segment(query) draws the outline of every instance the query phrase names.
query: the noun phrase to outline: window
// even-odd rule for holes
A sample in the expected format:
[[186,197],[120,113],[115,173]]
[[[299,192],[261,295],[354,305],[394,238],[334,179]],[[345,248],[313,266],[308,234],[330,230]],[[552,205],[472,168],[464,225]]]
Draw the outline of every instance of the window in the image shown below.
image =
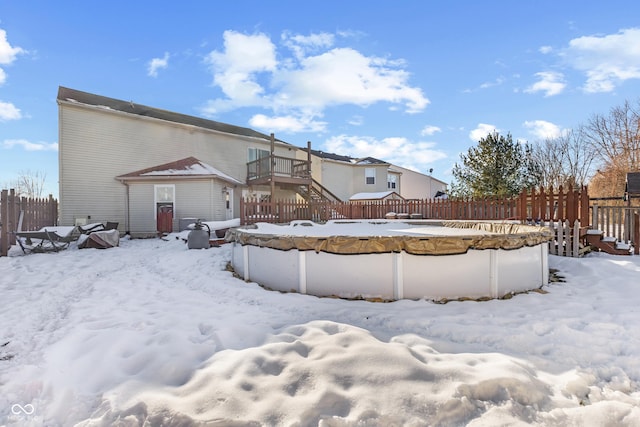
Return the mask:
[[393,190],[395,190],[397,187],[397,176],[392,174],[389,174],[387,177],[388,185],[388,189]]
[[155,195],[155,203],[161,203],[174,202],[175,194],[175,185],[154,185]]
[[171,184],[167,184],[163,185],[154,185],[154,200],[155,206],[154,215],[156,219],[159,210],[163,209],[173,211],[175,203],[175,185]]
[[375,184],[375,169],[373,168],[366,168],[365,171],[365,183],[368,184]]
[[262,149],[250,147],[249,149],[248,147],[248,162],[250,162],[263,158],[269,157],[271,151]]

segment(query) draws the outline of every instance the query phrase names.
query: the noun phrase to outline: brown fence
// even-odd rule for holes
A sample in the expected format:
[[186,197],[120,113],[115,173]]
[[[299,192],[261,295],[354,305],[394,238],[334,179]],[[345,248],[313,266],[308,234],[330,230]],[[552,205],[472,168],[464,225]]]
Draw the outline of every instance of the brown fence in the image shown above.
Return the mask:
[[[58,225],[58,201],[51,195],[47,198],[32,198],[18,197],[13,189],[9,190],[3,189],[0,193],[0,256],[6,256],[10,246],[15,243],[15,237],[12,233],[18,230],[19,224],[22,231],[29,231],[38,230],[46,226],[53,226]],[[21,225],[19,222],[21,212],[23,212]]]
[[383,219],[391,212],[405,217],[450,220],[519,220],[523,222],[552,222],[568,220],[573,224],[578,219],[584,228],[589,225],[589,199],[586,187],[576,190],[570,187],[566,190],[561,187],[557,191],[541,189],[525,191],[516,198],[459,199],[388,200],[382,201],[336,202],[311,202],[296,200],[261,201],[254,199],[242,199],[240,206],[241,224],[249,224],[258,222],[287,223],[294,220],[310,220],[321,222],[333,219]]

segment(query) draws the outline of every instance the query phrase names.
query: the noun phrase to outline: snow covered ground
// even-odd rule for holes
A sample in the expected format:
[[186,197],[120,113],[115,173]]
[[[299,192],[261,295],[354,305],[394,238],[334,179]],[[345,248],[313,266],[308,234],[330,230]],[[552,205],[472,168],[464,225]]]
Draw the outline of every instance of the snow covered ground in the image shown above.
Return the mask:
[[70,248],[60,253],[24,255],[14,246],[9,257],[0,258],[0,426],[179,426],[201,425],[224,426],[438,426],[538,425],[543,426],[634,426],[640,421],[640,257],[618,257],[595,253],[581,259],[550,257],[550,264],[566,280],[543,287],[547,293],[530,292],[505,300],[440,304],[422,300],[381,303],[342,300],[273,292],[236,278],[225,269],[230,258],[230,246],[190,251],[176,234],[165,239],[121,240],[120,247],[107,250]]

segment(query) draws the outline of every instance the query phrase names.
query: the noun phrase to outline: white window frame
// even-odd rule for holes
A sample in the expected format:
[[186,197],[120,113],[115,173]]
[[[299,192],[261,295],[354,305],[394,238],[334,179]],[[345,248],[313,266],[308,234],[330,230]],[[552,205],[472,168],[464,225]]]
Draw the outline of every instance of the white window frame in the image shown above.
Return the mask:
[[[374,168],[365,168],[365,184],[368,185],[375,185],[376,175],[376,169]],[[372,178],[372,182],[368,182],[370,178]]]
[[393,174],[389,174],[388,173],[387,178],[388,189],[393,190],[397,189],[397,175]]
[[[174,213],[176,208],[175,203],[175,184],[154,184],[154,206],[153,204],[154,211],[154,219],[157,219],[157,207],[158,203],[172,203],[173,205]],[[167,197],[159,197],[159,190],[164,188],[170,190],[166,194]]]

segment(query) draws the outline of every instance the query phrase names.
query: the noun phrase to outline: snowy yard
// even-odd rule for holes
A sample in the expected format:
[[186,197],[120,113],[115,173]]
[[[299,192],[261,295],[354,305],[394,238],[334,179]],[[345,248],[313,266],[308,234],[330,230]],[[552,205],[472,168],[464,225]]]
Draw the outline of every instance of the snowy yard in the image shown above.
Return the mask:
[[422,300],[375,303],[271,292],[236,278],[225,268],[230,257],[230,245],[204,250],[189,250],[174,234],[165,240],[121,240],[120,247],[106,250],[70,248],[60,253],[24,255],[14,246],[9,257],[0,258],[0,426],[212,425],[217,426],[405,426],[512,425],[569,426],[638,425],[640,414],[640,258],[592,254],[582,259],[550,257],[550,264],[566,281],[545,286],[546,293],[531,292],[505,300],[440,304]]

